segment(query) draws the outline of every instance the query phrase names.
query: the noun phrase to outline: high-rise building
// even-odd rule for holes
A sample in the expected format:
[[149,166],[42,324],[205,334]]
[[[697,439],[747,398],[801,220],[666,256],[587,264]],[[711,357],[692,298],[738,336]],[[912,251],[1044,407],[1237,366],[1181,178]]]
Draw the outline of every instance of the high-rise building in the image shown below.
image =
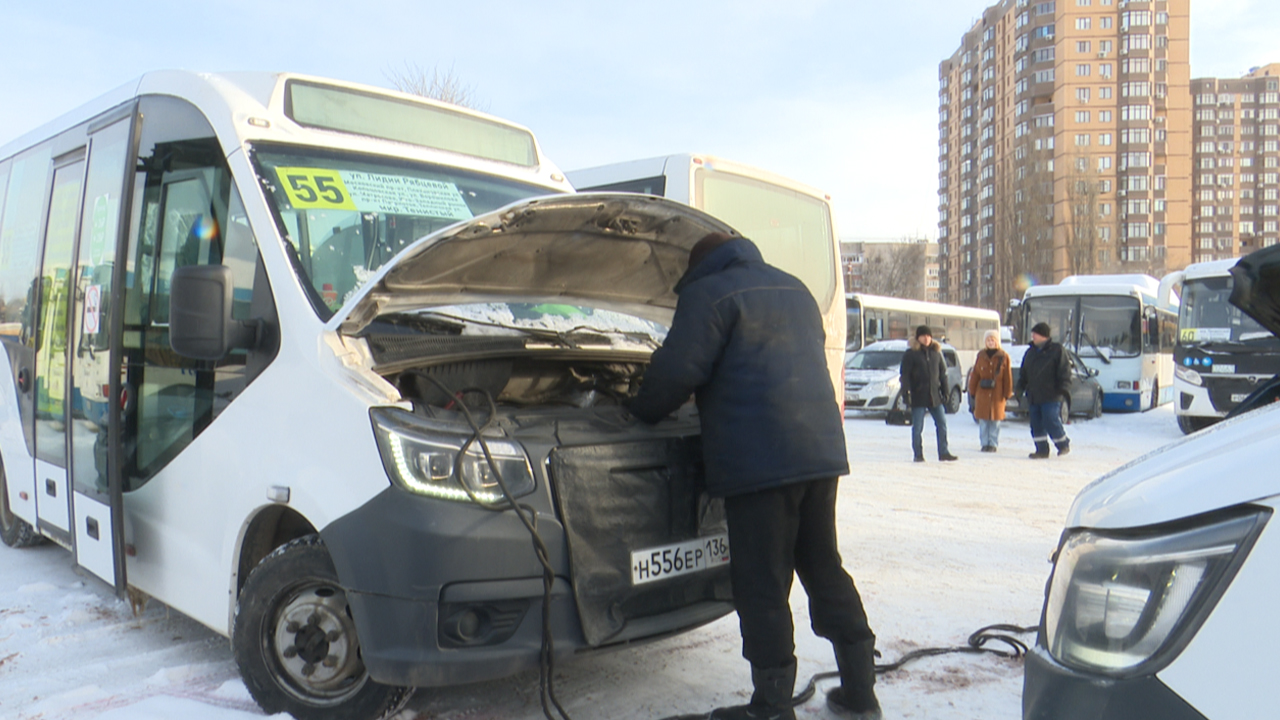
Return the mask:
[[1194,140],[1193,261],[1198,262],[1230,258],[1276,243],[1278,236],[1278,175],[1280,171],[1280,63],[1253,69],[1243,77],[1230,79],[1207,78],[1195,79],[1191,83],[1194,106]]
[[939,190],[940,300],[1000,309],[1028,283],[1054,283],[1068,275],[1107,272],[1161,272],[1186,265],[1191,259],[1191,104],[1188,54],[1189,0],[1061,0],[1046,2],[1004,0],[988,8],[964,36],[959,49],[939,66]]

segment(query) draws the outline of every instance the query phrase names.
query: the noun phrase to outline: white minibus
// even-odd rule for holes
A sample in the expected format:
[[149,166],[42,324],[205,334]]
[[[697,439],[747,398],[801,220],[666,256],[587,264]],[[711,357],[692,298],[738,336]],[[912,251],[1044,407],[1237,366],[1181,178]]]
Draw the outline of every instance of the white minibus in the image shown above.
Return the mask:
[[723,506],[701,492],[700,428],[693,406],[652,427],[620,412],[670,321],[689,250],[704,234],[731,229],[703,212],[659,198],[619,194],[576,195],[527,129],[480,113],[396,92],[289,73],[151,73],[3,147],[0,157],[0,537],[14,548],[49,541],[71,550],[75,564],[135,599],[154,598],[229,637],[245,683],[263,710],[306,718],[375,718],[394,712],[412,689],[498,678],[537,666],[549,678],[555,659],[680,632],[731,612]]

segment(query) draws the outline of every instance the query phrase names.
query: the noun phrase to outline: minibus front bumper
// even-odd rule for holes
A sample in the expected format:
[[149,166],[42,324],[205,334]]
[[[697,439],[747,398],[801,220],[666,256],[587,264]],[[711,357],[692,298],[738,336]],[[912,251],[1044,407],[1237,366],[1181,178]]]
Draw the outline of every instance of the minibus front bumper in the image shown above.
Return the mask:
[[[529,532],[512,511],[492,511],[473,504],[428,498],[392,486],[321,532],[347,596],[359,638],[363,660],[373,680],[392,685],[432,687],[507,677],[538,665],[542,643],[544,577]],[[686,528],[673,521],[672,508],[690,503],[673,501],[672,488],[686,483],[637,482],[667,487],[649,498],[623,479],[640,456],[667,477],[680,474],[670,456],[681,454],[686,443],[668,440],[553,451],[548,462],[558,502],[573,511],[563,516],[551,510],[549,494],[535,522],[556,577],[550,593],[550,627],[557,657],[673,635],[717,619],[732,611],[728,566],[632,587],[628,547],[664,544],[672,530],[685,534],[705,528],[709,510],[683,512]],[[662,512],[637,512],[634,504],[662,507]]]
[[1024,720],[1077,720],[1084,717],[1093,720],[1207,720],[1204,716],[1167,686],[1155,674],[1119,679],[1079,671],[1065,666],[1053,659],[1043,647],[1035,646],[1026,655],[1022,703]]

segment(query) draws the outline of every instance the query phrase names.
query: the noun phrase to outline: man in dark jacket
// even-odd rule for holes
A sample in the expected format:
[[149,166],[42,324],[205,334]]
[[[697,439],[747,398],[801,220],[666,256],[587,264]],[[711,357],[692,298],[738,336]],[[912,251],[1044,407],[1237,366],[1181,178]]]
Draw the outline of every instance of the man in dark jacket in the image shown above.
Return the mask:
[[1049,458],[1049,439],[1053,441],[1060,456],[1070,452],[1070,442],[1063,427],[1060,415],[1062,399],[1068,396],[1071,372],[1070,363],[1061,345],[1051,340],[1051,329],[1047,323],[1041,322],[1032,327],[1032,343],[1023,356],[1017,387],[1019,393],[1024,393],[1029,406],[1029,418],[1032,437],[1035,444],[1035,451],[1028,456],[1034,459]]
[[949,453],[944,403],[950,392],[945,361],[942,356],[940,344],[933,340],[930,328],[922,325],[917,328],[915,340],[903,357],[900,368],[900,382],[901,390],[912,411],[912,445],[915,462],[925,462],[922,439],[925,413],[931,414],[935,426],[938,454],[940,461],[955,461],[957,457]]
[[764,262],[755,244],[744,238],[712,233],[691,250],[689,268],[675,288],[680,298],[664,345],[653,353],[641,390],[629,407],[640,420],[656,423],[694,395],[700,414],[707,489],[712,496],[724,497],[731,551],[731,581],[743,639],[743,656],[751,663],[754,693],[749,704],[714,710],[709,717],[719,720],[758,718],[794,720],[791,701],[796,671],[792,617],[788,599],[794,574],[798,574],[809,596],[812,630],[833,642],[842,685],[828,694],[828,705],[843,717],[871,720],[881,717],[874,691],[874,637],[854,583],[843,568],[836,541],[835,508],[838,476],[849,473],[841,415],[825,360],[823,323],[816,302],[800,280]]

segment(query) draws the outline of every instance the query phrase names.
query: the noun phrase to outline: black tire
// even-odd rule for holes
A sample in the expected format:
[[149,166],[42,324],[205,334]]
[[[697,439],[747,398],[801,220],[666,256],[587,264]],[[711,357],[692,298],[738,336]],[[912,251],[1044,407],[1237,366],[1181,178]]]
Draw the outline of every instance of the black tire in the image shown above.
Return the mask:
[[1196,416],[1182,415],[1178,415],[1177,420],[1180,430],[1185,434],[1191,434],[1208,427],[1218,422],[1218,418],[1211,418]]
[[946,414],[957,414],[960,408],[963,398],[960,389],[957,387],[952,389],[945,407]]
[[1089,418],[1096,419],[1101,417],[1103,410],[1103,395],[1101,391],[1099,391],[1094,394],[1093,403],[1093,408]]
[[269,714],[287,712],[299,720],[372,720],[390,715],[406,703],[413,689],[378,684],[370,678],[361,659],[355,626],[331,560],[319,536],[311,535],[286,543],[265,558],[252,570],[239,596],[232,636],[234,656],[245,684],[260,707]]
[[1150,406],[1148,410],[1154,410],[1158,407],[1159,401],[1159,385],[1158,381],[1153,381]]
[[1065,427],[1070,421],[1071,408],[1069,399],[1063,398],[1059,405],[1059,413],[1061,424]]
[[18,548],[32,547],[44,543],[44,538],[30,524],[11,513],[8,502],[7,484],[2,463],[0,463],[0,540],[9,547]]

